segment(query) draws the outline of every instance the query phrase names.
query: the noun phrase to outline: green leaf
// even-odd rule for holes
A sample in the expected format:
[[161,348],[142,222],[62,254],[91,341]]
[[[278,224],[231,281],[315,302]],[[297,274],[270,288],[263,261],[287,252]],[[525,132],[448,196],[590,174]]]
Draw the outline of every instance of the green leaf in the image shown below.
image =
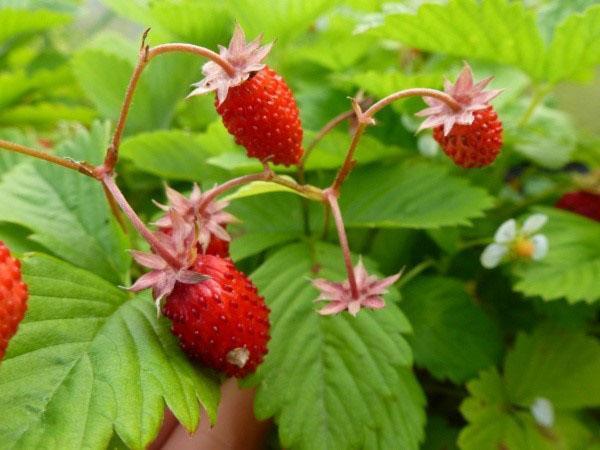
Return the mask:
[[277,39],[278,45],[283,45],[307,30],[319,16],[334,4],[336,0],[280,0],[276,2],[257,2],[253,0],[229,0],[227,4],[232,14],[244,29],[248,38],[252,39],[263,32],[267,41]]
[[[0,184],[0,221],[11,222],[28,228],[34,233],[30,238],[47,248],[57,255],[78,266],[89,270],[115,283],[125,282],[131,259],[126,253],[128,241],[112,216],[101,186],[98,182],[75,172],[40,161],[30,163],[18,165],[4,176]],[[96,124],[89,134],[83,129],[78,129],[73,139],[60,146],[59,153],[77,160],[101,161],[108,138],[108,127]]]
[[[545,450],[587,448],[594,441],[594,434],[569,409],[597,405],[600,398],[600,386],[597,381],[600,377],[600,344],[594,339],[577,332],[568,332],[555,328],[541,327],[530,336],[519,335],[514,349],[508,355],[505,363],[504,378],[499,375],[495,368],[481,373],[478,379],[473,380],[466,385],[471,396],[462,402],[460,410],[470,424],[460,432],[459,447],[464,450],[472,450],[505,448],[511,450]],[[551,427],[540,427],[535,421],[529,409],[534,400],[539,397],[546,398],[551,401],[555,410],[555,421]]]
[[229,211],[241,220],[241,224],[237,224],[230,226],[231,233],[234,238],[230,246],[230,256],[235,261],[254,255],[274,246],[299,238],[303,233],[302,225],[303,221],[300,199],[285,193],[273,193],[257,197],[251,197],[240,199],[231,204]]
[[408,337],[414,353],[416,363],[426,368],[437,378],[448,378],[455,383],[459,384],[473,377],[481,370],[495,365],[500,355],[502,344],[499,331],[494,323],[475,305],[474,301],[466,292],[461,282],[455,279],[440,277],[419,277],[408,285],[403,291],[403,297],[400,305],[413,326],[414,334]]
[[552,169],[559,169],[569,162],[576,146],[577,140],[577,133],[568,115],[558,110],[538,106],[534,115],[524,128],[516,130],[511,130],[515,135],[513,145],[514,149],[536,163],[544,167]]
[[21,254],[32,251],[46,251],[43,247],[29,239],[30,231],[23,227],[14,224],[4,223],[0,222],[0,241],[3,241],[10,249],[13,254]]
[[211,150],[201,145],[194,135],[180,130],[170,130],[168,131],[157,131],[139,134],[124,140],[121,147],[121,155],[125,158],[131,160],[135,167],[143,171],[168,179],[194,181],[206,183],[214,181],[222,176],[222,171],[210,165],[206,161],[212,154]]
[[423,162],[408,161],[403,164],[385,167],[378,166],[361,169],[353,173],[344,187],[340,198],[342,211],[347,225],[358,227],[390,227],[433,228],[450,225],[468,225],[472,219],[482,216],[484,210],[492,206],[492,198],[482,189],[473,187],[462,179],[449,175],[444,167]]
[[558,209],[537,207],[535,211],[548,215],[548,222],[541,231],[549,240],[549,251],[545,258],[540,261],[515,265],[513,270],[518,279],[514,285],[515,289],[529,296],[539,296],[548,301],[564,298],[571,303],[582,301],[590,303],[600,300],[600,239],[600,224],[588,218]]
[[16,106],[12,108],[0,111],[0,126],[21,126],[28,125],[40,128],[50,128],[62,121],[76,121],[86,125],[91,124],[93,120],[97,115],[93,109],[81,106],[73,106],[60,103],[41,102],[34,104]]
[[424,4],[416,14],[398,14],[386,16],[384,26],[375,29],[371,32],[386,38],[397,40],[411,47],[471,59],[480,59],[519,67],[536,79],[544,78],[544,62],[545,50],[542,38],[537,28],[533,12],[528,10],[523,2],[503,0],[451,0],[446,4]]
[[556,30],[547,55],[546,70],[546,76],[549,81],[555,83],[566,79],[587,80],[593,77],[594,71],[600,62],[600,5],[596,5],[589,8],[583,13],[569,16]]
[[514,349],[507,355],[504,374],[508,396],[512,403],[528,407],[537,396],[549,399],[556,409],[574,409],[600,406],[600,342],[579,332],[570,332],[548,327],[541,327],[531,335],[519,334]]
[[426,432],[426,440],[423,445],[422,450],[457,450],[456,442],[458,435],[458,429],[452,427],[441,417],[436,415],[428,417]]
[[[192,68],[197,59],[190,55],[164,55],[154,60],[144,72],[138,84],[128,119],[126,130],[128,134],[159,128],[166,128],[172,120],[176,104],[183,98],[196,74]],[[118,48],[107,50],[101,39],[95,45],[103,48],[87,48],[77,53],[72,61],[74,74],[82,89],[103,117],[116,121],[118,117],[128,83],[134,69],[134,63],[129,55],[124,55]],[[136,57],[137,53],[130,56]]]
[[218,398],[218,386],[215,379],[196,370],[180,350],[166,319],[157,320],[155,307],[148,295],[129,300],[125,293],[93,274],[47,256],[33,255],[23,260],[24,277],[30,292],[28,312],[0,368],[0,442],[11,443],[11,449],[58,448],[64,450],[86,448],[106,448],[114,430],[130,448],[143,449],[155,438],[161,425],[165,404],[189,431],[198,425],[201,404],[214,422]]
[[[351,134],[340,131],[332,131],[327,135],[316,145],[306,163],[306,170],[338,169],[344,161],[351,138]],[[408,151],[395,146],[387,145],[372,137],[368,136],[363,136],[360,143],[360,149],[357,153],[356,158],[358,164],[366,164],[388,158],[399,158],[406,155]],[[311,142],[317,133],[313,132],[306,132],[305,143]]]
[[31,11],[24,9],[4,8],[0,10],[0,23],[3,25],[0,28],[0,44],[4,45],[7,41],[24,36],[42,32],[67,23],[72,19],[70,15],[42,9]]
[[250,382],[258,385],[255,410],[259,418],[274,416],[279,428],[282,447],[299,449],[366,448],[391,448],[416,449],[423,436],[424,417],[423,412],[424,398],[414,377],[407,367],[412,361],[410,349],[401,334],[410,331],[410,324],[393,302],[393,295],[388,295],[386,308],[379,311],[361,311],[356,318],[346,313],[333,316],[320,316],[313,301],[318,295],[308,279],[316,276],[339,280],[345,276],[340,250],[330,245],[317,244],[311,257],[311,251],[304,243],[286,247],[273,255],[251,276],[271,307],[272,337],[266,359]]
[[[4,174],[10,171],[16,165],[25,161],[30,161],[30,159],[23,155],[1,149],[0,150],[0,180]],[[33,137],[26,135],[21,130],[10,128],[0,130],[0,139],[1,139],[28,146],[36,147],[37,143]]]

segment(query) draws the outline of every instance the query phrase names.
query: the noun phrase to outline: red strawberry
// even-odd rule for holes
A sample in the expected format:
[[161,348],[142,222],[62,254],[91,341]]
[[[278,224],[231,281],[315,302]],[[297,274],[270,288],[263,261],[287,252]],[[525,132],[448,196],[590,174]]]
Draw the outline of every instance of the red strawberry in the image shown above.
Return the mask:
[[298,163],[303,155],[302,142],[303,133],[297,105],[291,91],[281,76],[262,63],[272,45],[260,46],[260,37],[247,44],[241,27],[237,26],[228,48],[221,47],[220,56],[235,67],[235,73],[231,76],[219,65],[211,61],[203,66],[204,79],[195,84],[196,88],[189,96],[204,94],[211,91],[217,91],[216,105],[226,127],[235,138],[237,143],[245,147],[249,156],[279,164],[289,165]]
[[499,154],[502,143],[502,124],[492,106],[488,106],[487,108],[475,111],[473,122],[469,125],[454,124],[450,132],[444,136],[443,125],[434,128],[433,137],[441,146],[443,150],[457,165],[467,168],[482,167],[491,164]]
[[587,217],[600,222],[600,195],[587,191],[582,190],[574,192],[566,193],[557,201],[556,206],[558,208],[567,210]]
[[269,340],[269,310],[253,284],[244,274],[236,269],[231,260],[209,255],[200,255],[190,269],[211,278],[195,284],[176,283],[173,291],[169,294],[163,307],[164,314],[172,320],[172,331],[179,339],[181,347],[187,354],[208,366],[231,376],[242,377],[255,371],[267,352],[267,344]]
[[28,291],[26,286],[21,277],[20,262],[12,257],[7,247],[0,240],[0,360],[3,358],[9,341],[15,334],[19,324],[23,318],[27,308]]
[[451,106],[437,98],[429,97],[423,99],[430,106],[416,114],[427,118],[421,125],[419,130],[426,128],[434,128],[433,136],[442,147],[445,153],[452,158],[457,165],[467,168],[487,166],[492,163],[499,153],[502,143],[502,125],[489,101],[501,93],[501,90],[483,90],[491,82],[492,77],[474,83],[473,76],[470,66],[466,62],[454,85],[446,80],[443,90],[455,100],[456,105]]
[[[221,256],[219,257],[225,258],[229,257],[229,242],[225,240],[220,239],[215,236],[212,236],[206,249],[205,254],[210,255]],[[202,250],[198,243],[198,251],[201,252]]]

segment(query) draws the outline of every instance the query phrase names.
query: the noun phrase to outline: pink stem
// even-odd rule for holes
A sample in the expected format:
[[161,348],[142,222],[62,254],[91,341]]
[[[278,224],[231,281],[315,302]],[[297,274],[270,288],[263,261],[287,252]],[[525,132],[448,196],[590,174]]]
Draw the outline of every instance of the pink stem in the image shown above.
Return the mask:
[[331,210],[336,226],[343,255],[347,273],[352,296],[355,300],[359,298],[359,294],[351,259],[351,255],[343,221],[336,194],[332,189],[326,190],[324,195],[330,206]]
[[113,175],[105,174],[102,179],[102,183],[111,194],[116,202],[128,218],[134,227],[144,238],[150,245],[153,250],[159,255],[171,266],[177,269],[181,268],[181,265],[175,256],[165,247],[162,244],[153,233],[149,230],[130,205],[116,184]]

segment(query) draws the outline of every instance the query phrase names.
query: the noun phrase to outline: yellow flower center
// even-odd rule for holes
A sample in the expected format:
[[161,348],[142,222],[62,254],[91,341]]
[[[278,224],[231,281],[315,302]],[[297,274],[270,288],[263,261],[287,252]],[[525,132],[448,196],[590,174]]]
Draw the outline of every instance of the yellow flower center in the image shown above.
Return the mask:
[[516,255],[522,258],[526,258],[530,259],[533,255],[534,251],[534,245],[532,241],[524,238],[520,238],[515,242],[514,247],[514,251]]

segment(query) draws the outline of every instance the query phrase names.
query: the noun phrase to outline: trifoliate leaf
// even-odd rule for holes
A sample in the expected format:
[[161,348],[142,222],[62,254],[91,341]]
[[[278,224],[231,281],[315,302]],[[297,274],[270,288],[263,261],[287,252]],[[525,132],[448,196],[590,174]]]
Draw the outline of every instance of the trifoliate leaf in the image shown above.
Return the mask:
[[379,311],[361,311],[355,318],[346,313],[333,316],[318,315],[314,299],[319,295],[308,279],[318,276],[339,280],[345,276],[340,249],[320,243],[310,250],[305,243],[286,247],[273,255],[251,276],[271,308],[271,339],[266,360],[249,382],[259,385],[254,409],[260,418],[276,416],[282,447],[299,449],[388,448],[416,449],[423,436],[423,394],[408,367],[412,360],[410,349],[401,334],[410,331],[410,324],[393,302],[393,295],[386,296],[387,306]]
[[420,277],[407,285],[403,292],[403,297],[400,305],[412,324],[414,332],[408,339],[413,349],[416,363],[426,368],[437,378],[448,378],[457,384],[473,377],[481,370],[495,365],[499,357],[502,346],[499,331],[494,323],[477,307],[460,282],[451,278],[435,277]]
[[482,216],[484,210],[492,206],[492,198],[482,189],[471,186],[465,180],[449,175],[445,168],[424,162],[407,161],[403,164],[385,167],[378,166],[356,170],[349,178],[343,188],[340,200],[342,211],[347,225],[353,227],[390,227],[433,228],[450,225],[470,225],[470,220]]
[[526,407],[532,404],[536,397],[545,397],[558,409],[573,409],[589,407],[596,407],[600,404],[600,344],[596,339],[577,332],[569,332],[558,329],[544,327],[537,330],[531,335],[519,334],[514,349],[506,356],[504,376],[509,399],[512,403]]
[[[76,172],[41,161],[18,165],[4,175],[0,184],[0,221],[16,223],[33,231],[31,239],[41,244],[57,255],[78,266],[89,270],[114,283],[121,283],[125,281],[130,264],[130,259],[126,252],[128,240],[118,226],[112,215],[100,183]],[[89,133],[83,129],[78,129],[73,138],[60,146],[58,153],[71,158],[96,163],[101,161],[108,141],[107,126],[96,124]]]
[[223,176],[224,172],[207,163],[206,160],[216,152],[201,145],[194,135],[180,130],[170,130],[168,131],[157,131],[138,134],[123,141],[121,148],[121,155],[125,158],[131,160],[132,164],[139,169],[166,179],[183,180],[202,182],[206,187]]
[[553,208],[545,208],[539,207],[534,210],[548,215],[548,222],[541,231],[549,240],[549,251],[545,258],[539,261],[519,264],[514,266],[514,272],[519,279],[514,286],[516,290],[530,296],[539,296],[548,301],[563,298],[572,303],[582,301],[590,303],[600,300],[600,227],[599,223],[585,217],[569,212]]
[[215,419],[219,392],[216,380],[193,367],[179,348],[166,319],[157,320],[155,306],[147,294],[130,300],[125,293],[93,274],[47,256],[31,255],[23,260],[24,278],[30,289],[29,309],[17,335],[13,339],[5,359],[0,366],[0,443],[10,443],[10,449],[57,448],[63,450],[87,448],[106,448],[114,430],[130,449],[143,449],[152,441],[160,428],[165,404],[188,430],[194,430],[200,417],[200,405],[207,409],[210,418]]

